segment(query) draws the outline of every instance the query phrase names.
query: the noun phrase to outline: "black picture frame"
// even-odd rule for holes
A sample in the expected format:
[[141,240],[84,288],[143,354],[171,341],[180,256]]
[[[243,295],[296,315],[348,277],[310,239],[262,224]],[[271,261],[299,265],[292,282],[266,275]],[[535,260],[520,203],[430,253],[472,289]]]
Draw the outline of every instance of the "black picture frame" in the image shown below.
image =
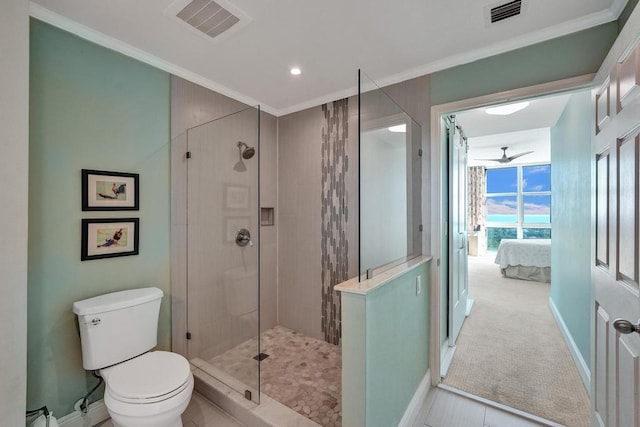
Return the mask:
[[100,218],[92,219],[82,219],[81,260],[82,261],[127,256],[138,255],[139,251],[139,218]]
[[82,169],[82,211],[108,211],[131,210],[139,210],[139,174],[119,172],[86,169]]

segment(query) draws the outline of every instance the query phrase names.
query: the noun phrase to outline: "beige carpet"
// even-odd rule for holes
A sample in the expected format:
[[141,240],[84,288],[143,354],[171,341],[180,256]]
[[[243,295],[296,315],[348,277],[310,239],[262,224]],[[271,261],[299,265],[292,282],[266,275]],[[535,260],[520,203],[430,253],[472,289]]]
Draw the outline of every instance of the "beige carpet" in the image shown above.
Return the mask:
[[589,426],[589,400],[580,376],[548,305],[550,284],[503,278],[492,257],[469,257],[469,294],[475,301],[471,314],[466,320],[457,342],[457,349],[444,383],[469,393],[569,426]]

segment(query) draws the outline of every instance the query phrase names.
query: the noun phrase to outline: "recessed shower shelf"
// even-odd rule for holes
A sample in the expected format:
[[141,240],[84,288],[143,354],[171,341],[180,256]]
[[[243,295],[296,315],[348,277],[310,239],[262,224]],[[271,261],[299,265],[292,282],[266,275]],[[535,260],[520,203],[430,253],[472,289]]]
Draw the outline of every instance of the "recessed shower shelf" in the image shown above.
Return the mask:
[[272,207],[261,207],[260,212],[260,222],[261,226],[273,226],[274,224],[274,208]]

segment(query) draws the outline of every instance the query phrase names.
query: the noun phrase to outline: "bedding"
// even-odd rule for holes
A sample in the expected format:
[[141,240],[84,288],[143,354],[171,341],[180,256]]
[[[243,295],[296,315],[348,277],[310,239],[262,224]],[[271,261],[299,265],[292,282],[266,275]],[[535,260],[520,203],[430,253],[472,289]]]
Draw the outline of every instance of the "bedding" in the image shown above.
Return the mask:
[[545,282],[550,282],[551,252],[551,239],[502,239],[499,246],[495,261],[499,266],[504,277]]

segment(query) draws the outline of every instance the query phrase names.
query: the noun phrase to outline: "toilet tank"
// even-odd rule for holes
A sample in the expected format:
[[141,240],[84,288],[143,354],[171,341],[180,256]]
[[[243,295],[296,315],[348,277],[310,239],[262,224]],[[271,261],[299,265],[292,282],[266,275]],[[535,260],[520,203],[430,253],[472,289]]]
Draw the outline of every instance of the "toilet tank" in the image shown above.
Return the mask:
[[73,312],[77,315],[79,324],[84,370],[96,370],[119,363],[139,355],[151,349],[157,345],[157,332],[159,311],[163,293],[159,288],[149,287],[105,294],[73,303]]

